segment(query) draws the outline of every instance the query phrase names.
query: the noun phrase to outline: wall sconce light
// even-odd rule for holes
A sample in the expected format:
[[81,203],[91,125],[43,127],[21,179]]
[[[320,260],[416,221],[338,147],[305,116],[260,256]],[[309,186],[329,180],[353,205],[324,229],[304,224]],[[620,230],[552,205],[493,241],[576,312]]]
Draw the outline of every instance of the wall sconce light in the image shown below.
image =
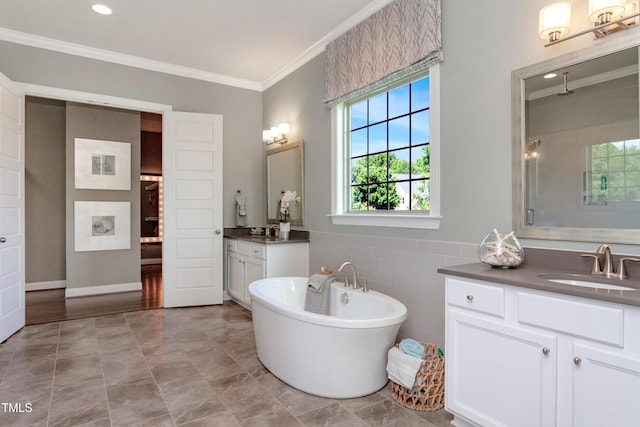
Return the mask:
[[271,127],[271,129],[263,130],[263,141],[269,145],[275,143],[286,144],[287,140],[290,129],[290,125],[287,123],[281,123],[277,126]]
[[601,38],[615,32],[627,29],[637,25],[640,14],[638,10],[638,0],[588,0],[588,18],[592,23],[592,27],[566,37],[562,37],[570,31],[570,25],[571,5],[565,2],[552,3],[541,9],[539,15],[539,36],[549,42],[544,46],[549,46],[589,33],[593,33],[595,38]]
[[542,8],[539,13],[539,36],[543,39],[548,39],[549,42],[554,42],[560,39],[560,36],[568,33],[570,28],[571,6],[569,2],[559,2],[557,3],[553,3]]

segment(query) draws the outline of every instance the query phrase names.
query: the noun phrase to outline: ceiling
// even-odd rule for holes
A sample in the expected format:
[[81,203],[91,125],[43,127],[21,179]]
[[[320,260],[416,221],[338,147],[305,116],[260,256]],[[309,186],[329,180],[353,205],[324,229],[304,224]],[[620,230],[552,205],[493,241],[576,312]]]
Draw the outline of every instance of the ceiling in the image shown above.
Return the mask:
[[[131,0],[1,0],[0,5],[0,39],[129,65],[258,90],[265,89],[322,51],[327,43],[390,2],[389,0]],[[102,3],[110,7],[114,12],[107,16],[94,13],[90,6],[95,3]]]

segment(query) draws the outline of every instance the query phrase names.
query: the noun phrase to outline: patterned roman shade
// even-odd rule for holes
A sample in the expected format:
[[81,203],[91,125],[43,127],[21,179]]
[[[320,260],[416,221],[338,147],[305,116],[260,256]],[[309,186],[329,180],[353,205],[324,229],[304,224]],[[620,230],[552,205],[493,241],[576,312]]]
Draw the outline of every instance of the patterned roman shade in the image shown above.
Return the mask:
[[326,105],[330,107],[368,90],[372,87],[401,77],[421,68],[442,60],[441,27],[441,0],[394,0],[394,1],[341,36],[327,45],[327,84]]

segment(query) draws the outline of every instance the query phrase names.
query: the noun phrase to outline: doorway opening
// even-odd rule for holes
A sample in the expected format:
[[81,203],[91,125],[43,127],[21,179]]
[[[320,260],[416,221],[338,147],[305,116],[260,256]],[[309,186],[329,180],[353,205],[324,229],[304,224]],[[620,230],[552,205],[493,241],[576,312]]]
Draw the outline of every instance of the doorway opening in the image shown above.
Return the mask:
[[[28,96],[26,100],[26,242],[27,261],[48,259],[50,262],[33,261],[31,272],[27,264],[27,290],[25,298],[26,324],[34,324],[162,307],[162,234],[143,237],[141,225],[139,234],[131,235],[131,239],[140,239],[141,261],[139,272],[142,290],[109,294],[66,298],[65,245],[66,228],[74,225],[66,221],[65,196],[65,128],[66,102]],[[150,201],[160,208],[162,169],[162,114],[140,113],[140,175],[147,174],[160,182],[152,197],[150,191],[145,191],[146,186],[141,182],[139,200]],[[150,218],[157,231],[162,215],[159,211],[153,215],[147,213],[146,218]],[[53,236],[44,242],[41,236]],[[43,164],[49,169],[42,173]]]

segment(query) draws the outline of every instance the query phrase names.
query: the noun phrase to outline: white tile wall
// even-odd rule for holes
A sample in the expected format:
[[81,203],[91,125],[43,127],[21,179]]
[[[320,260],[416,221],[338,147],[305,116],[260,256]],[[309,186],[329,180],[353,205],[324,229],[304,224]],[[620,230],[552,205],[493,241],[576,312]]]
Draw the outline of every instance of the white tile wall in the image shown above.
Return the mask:
[[[336,271],[343,261],[351,261],[357,268],[359,281],[366,280],[369,288],[389,295],[399,300],[407,307],[408,317],[400,329],[400,336],[437,344],[443,347],[445,333],[444,276],[436,271],[442,266],[477,262],[477,244],[425,240],[312,231],[310,238],[310,273],[318,272],[323,265]],[[340,279],[344,281],[344,273],[336,273]]]

